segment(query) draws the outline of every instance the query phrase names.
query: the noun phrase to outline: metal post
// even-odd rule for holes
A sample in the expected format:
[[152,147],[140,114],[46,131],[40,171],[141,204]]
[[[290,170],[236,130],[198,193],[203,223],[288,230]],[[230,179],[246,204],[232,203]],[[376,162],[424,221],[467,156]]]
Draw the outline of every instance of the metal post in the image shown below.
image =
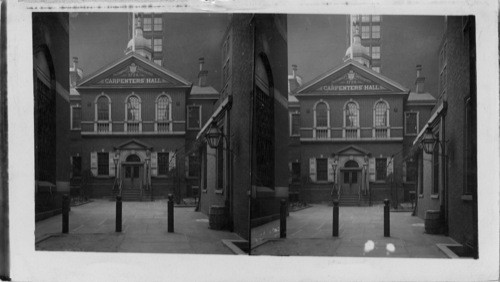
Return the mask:
[[334,199],[333,202],[333,217],[332,232],[332,236],[334,237],[338,237],[339,233],[339,201],[336,199]]
[[285,199],[281,199],[280,204],[280,238],[286,238],[286,201]]
[[69,196],[66,194],[63,195],[62,204],[62,233],[66,234],[69,233],[69,205],[70,207]]
[[116,222],[115,232],[122,232],[122,198],[119,194],[117,197],[116,195],[116,217],[115,224]]
[[390,202],[388,199],[384,199],[384,237],[390,237],[390,208],[389,204]]
[[168,194],[168,231],[169,233],[173,233],[174,231],[174,209],[173,196],[172,194]]

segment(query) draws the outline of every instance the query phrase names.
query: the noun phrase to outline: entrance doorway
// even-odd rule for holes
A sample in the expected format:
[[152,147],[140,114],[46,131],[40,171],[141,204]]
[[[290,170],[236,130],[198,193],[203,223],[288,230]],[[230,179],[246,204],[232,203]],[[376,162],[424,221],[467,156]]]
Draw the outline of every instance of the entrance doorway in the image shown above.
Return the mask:
[[346,162],[345,166],[341,170],[341,188],[343,194],[357,194],[359,191],[361,183],[361,169],[356,161],[352,160]]
[[143,180],[143,168],[142,170],[143,165],[140,160],[138,156],[134,154],[127,157],[126,161],[123,165],[122,175],[123,183],[123,189],[133,189],[137,190],[141,189]]

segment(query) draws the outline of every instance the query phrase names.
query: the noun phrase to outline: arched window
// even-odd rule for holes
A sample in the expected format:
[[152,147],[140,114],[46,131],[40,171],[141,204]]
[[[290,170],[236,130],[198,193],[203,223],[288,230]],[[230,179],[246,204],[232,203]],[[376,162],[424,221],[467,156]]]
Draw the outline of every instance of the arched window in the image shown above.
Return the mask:
[[349,127],[359,127],[359,109],[356,103],[352,102],[348,102],[346,105],[345,110],[345,116],[346,126]]
[[140,100],[137,96],[133,95],[128,97],[126,105],[127,112],[126,113],[126,117],[127,121],[140,121],[141,117],[140,116],[141,105]]
[[325,139],[330,137],[329,130],[329,105],[325,102],[321,100],[315,104],[314,109],[315,116],[314,117],[314,135],[313,137],[320,139]]
[[130,155],[126,158],[126,162],[139,162],[141,161],[139,157],[137,155],[133,154],[131,155]]
[[389,106],[387,102],[381,99],[375,103],[373,110],[374,123],[373,134],[374,138],[386,138],[390,136],[389,123]]
[[359,107],[358,105],[355,101],[351,100],[344,105],[344,125],[343,136],[344,138],[355,139],[360,138],[359,123]]
[[103,95],[97,99],[97,113],[96,120],[101,121],[109,121],[110,118],[109,113],[109,98]]
[[156,131],[163,132],[167,132],[171,131],[171,100],[169,96],[165,94],[161,94],[157,99],[156,104],[156,120],[155,127]]
[[112,132],[111,123],[111,101],[109,97],[103,93],[97,97],[95,101],[95,115],[94,132]]
[[139,97],[134,94],[130,94],[126,99],[125,108],[125,117],[126,121],[125,126],[125,130],[128,132],[142,132],[141,115],[141,101]]
[[344,166],[346,168],[358,168],[359,166],[357,162],[353,160],[350,160],[346,162]]

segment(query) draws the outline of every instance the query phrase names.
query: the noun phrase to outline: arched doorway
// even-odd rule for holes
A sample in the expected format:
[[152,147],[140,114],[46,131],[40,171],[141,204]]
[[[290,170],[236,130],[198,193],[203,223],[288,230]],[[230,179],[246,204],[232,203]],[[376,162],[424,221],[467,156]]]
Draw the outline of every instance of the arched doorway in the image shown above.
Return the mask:
[[354,160],[350,160],[345,163],[343,168],[341,170],[341,188],[343,194],[358,194],[362,180],[361,177],[361,169],[358,163]]
[[127,156],[126,161],[122,163],[123,169],[122,168],[123,189],[135,189],[140,190],[142,186],[143,178],[143,164],[141,161],[140,157],[135,154],[130,154],[132,155]]

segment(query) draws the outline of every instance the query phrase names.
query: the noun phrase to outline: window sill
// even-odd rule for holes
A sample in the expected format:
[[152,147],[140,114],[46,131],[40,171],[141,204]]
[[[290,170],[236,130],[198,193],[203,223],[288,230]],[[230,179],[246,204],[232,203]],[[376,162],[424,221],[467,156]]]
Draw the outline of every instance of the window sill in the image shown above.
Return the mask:
[[423,194],[419,194],[418,197],[419,198],[424,198],[424,195]]
[[205,193],[207,193],[207,189],[203,189],[202,192],[203,193],[207,194]]
[[223,194],[223,190],[222,189],[220,190],[215,190],[214,192],[215,194],[219,194],[222,195]]
[[439,199],[439,195],[437,194],[431,194],[430,198],[433,199]]
[[468,202],[473,200],[472,195],[462,195],[461,198],[462,201]]

